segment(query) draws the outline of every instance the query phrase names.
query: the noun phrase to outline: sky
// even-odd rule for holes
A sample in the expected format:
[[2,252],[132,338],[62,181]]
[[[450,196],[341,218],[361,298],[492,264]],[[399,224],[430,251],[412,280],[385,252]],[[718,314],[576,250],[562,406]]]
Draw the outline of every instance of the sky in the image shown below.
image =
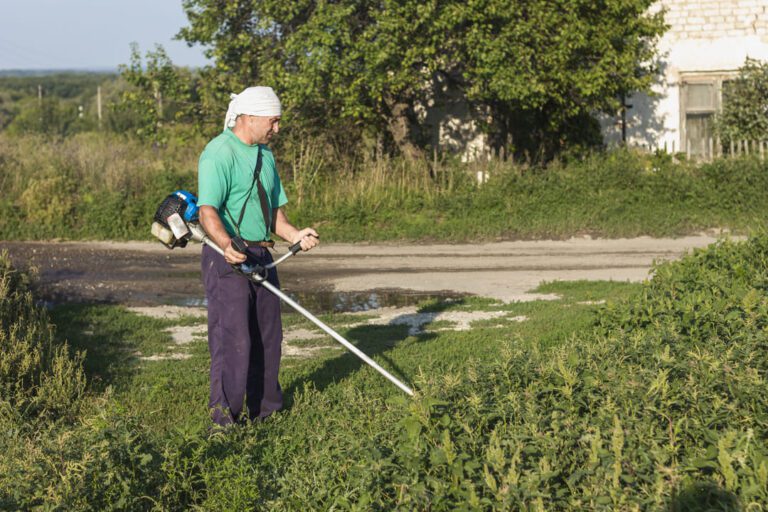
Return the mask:
[[201,46],[190,48],[184,42],[172,40],[181,27],[188,25],[182,6],[182,0],[0,0],[0,70],[19,69],[39,70],[52,69],[115,70],[119,64],[128,64],[130,57],[130,42],[138,43],[142,56],[157,43],[163,46],[175,65],[197,67],[207,64]]

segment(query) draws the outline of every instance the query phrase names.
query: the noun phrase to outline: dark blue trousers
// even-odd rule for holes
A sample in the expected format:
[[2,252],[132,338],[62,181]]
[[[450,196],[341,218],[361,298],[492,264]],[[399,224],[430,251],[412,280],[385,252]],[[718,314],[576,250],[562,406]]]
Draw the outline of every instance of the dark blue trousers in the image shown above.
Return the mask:
[[[282,408],[282,393],[278,380],[281,353],[282,333],[279,298],[261,286],[234,271],[224,258],[208,246],[204,246],[202,252],[202,273],[208,306],[208,338],[211,361],[210,372],[210,393],[209,406],[213,422],[223,426],[238,421],[243,410],[244,398],[249,419],[263,418]],[[249,261],[264,264],[271,262],[273,258],[266,248],[249,248]],[[271,269],[267,281],[279,288],[276,269]]]

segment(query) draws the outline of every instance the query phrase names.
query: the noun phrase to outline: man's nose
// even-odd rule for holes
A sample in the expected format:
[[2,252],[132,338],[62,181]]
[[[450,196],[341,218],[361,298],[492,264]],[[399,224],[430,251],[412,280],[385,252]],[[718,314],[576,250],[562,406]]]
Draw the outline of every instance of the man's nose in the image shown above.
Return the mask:
[[273,127],[273,131],[274,133],[278,133],[279,131],[279,122],[276,122]]

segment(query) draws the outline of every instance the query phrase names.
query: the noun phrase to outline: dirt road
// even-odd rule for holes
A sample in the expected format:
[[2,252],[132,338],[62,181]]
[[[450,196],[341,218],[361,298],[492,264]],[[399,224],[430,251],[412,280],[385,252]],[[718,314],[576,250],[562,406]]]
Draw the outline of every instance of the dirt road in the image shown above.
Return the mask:
[[[639,281],[647,277],[653,261],[675,259],[688,250],[716,242],[716,237],[701,235],[674,239],[635,238],[610,240],[579,238],[562,241],[516,241],[485,244],[447,245],[410,245],[326,244],[309,253],[290,258],[280,268],[282,287],[290,292],[351,292],[377,290],[409,290],[417,292],[449,291],[497,298],[506,301],[544,298],[527,292],[543,281],[560,280],[604,280]],[[199,245],[170,251],[155,243],[72,242],[60,243],[26,242],[0,242],[0,250],[8,250],[16,266],[38,266],[41,279],[41,291],[47,299],[57,302],[89,301],[145,305],[202,301],[204,294],[200,280]],[[283,245],[278,252],[286,252]]]

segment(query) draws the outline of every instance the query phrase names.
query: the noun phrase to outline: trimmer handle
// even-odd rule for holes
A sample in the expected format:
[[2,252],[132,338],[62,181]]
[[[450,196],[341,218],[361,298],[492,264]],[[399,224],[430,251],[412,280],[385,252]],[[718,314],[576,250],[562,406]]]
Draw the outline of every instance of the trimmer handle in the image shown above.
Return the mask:
[[[301,247],[300,242],[297,242],[289,247],[289,251],[290,251],[292,255],[296,255],[297,253],[301,251]],[[311,236],[315,237],[315,236],[316,235],[311,235],[311,234],[307,236]],[[317,238],[319,238],[320,237],[316,237]]]

